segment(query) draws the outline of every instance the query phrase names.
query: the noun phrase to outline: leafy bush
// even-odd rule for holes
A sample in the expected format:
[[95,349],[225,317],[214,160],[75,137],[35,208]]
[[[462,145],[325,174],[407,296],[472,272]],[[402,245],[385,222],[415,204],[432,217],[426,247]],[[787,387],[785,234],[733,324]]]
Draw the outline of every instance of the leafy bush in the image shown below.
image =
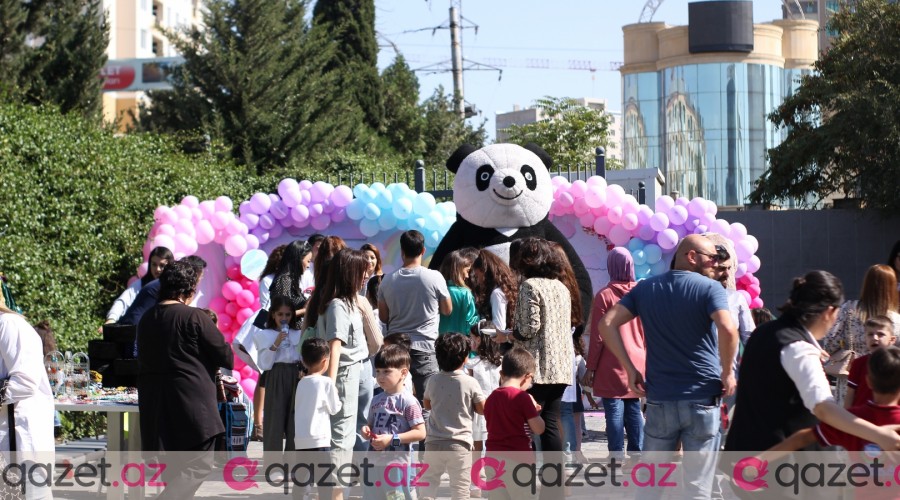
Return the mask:
[[85,350],[88,340],[95,337],[107,310],[139,263],[147,231],[152,225],[155,206],[177,204],[186,194],[205,199],[226,195],[240,201],[257,191],[274,192],[277,178],[259,177],[210,154],[184,155],[173,140],[147,134],[132,134],[120,137],[73,114],[62,115],[54,109],[2,105],[0,111],[0,225],[0,263],[19,305],[32,323],[46,318],[52,322],[61,350]]

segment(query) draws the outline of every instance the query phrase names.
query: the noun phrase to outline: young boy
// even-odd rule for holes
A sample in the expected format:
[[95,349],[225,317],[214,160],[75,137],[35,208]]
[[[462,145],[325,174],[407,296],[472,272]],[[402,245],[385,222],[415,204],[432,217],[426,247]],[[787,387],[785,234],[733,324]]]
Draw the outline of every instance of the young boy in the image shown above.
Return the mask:
[[342,403],[338,396],[337,390],[331,378],[324,375],[329,363],[330,348],[325,340],[318,338],[309,338],[301,346],[301,360],[309,372],[298,382],[295,394],[295,430],[294,443],[297,451],[326,451],[330,450],[331,432],[330,416],[341,410]]
[[512,348],[503,358],[500,371],[501,377],[500,387],[492,392],[485,406],[485,417],[487,421],[487,435],[486,448],[488,452],[531,452],[531,440],[525,427],[536,435],[542,434],[546,425],[539,415],[540,411],[531,395],[525,392],[531,385],[536,366],[534,357],[527,351],[521,348]]
[[429,378],[423,396],[425,408],[431,410],[427,423],[425,462],[430,466],[420,481],[429,484],[420,491],[422,498],[435,498],[442,474],[446,471],[450,477],[451,499],[456,500],[467,500],[470,495],[470,471],[472,463],[471,450],[473,446],[472,428],[474,413],[483,414],[485,398],[477,381],[462,371],[470,350],[469,339],[460,333],[450,333],[438,338],[435,344],[436,356],[440,371]]
[[[879,426],[900,424],[900,370],[900,348],[892,346],[877,349],[868,356],[868,372],[866,379],[872,391],[872,398],[866,404],[849,408],[849,412],[860,418]],[[856,436],[844,432],[824,423],[820,423],[816,427],[800,430],[763,454],[763,458],[777,457],[779,452],[800,450],[818,441],[824,446],[840,446],[849,451],[870,451],[878,446]]]
[[869,353],[854,360],[851,364],[848,375],[846,396],[844,400],[844,408],[849,408],[866,404],[872,397],[872,392],[866,380],[868,361],[872,352],[879,348],[893,345],[896,341],[893,322],[890,318],[884,315],[880,315],[867,319],[864,325],[865,331],[865,338]]
[[535,359],[531,353],[521,348],[512,348],[502,359],[500,374],[500,387],[494,390],[488,398],[485,407],[485,416],[487,423],[487,438],[486,445],[487,455],[504,461],[507,465],[501,479],[507,487],[491,490],[487,497],[492,500],[524,500],[535,497],[529,487],[518,485],[510,475],[518,463],[533,464],[535,460],[530,434],[541,435],[546,427],[540,413],[540,408],[526,391],[531,385],[536,366]]
[[[410,357],[408,351],[397,345],[384,345],[374,358],[375,374],[377,382],[383,391],[375,396],[371,403],[368,418],[368,425],[362,427],[361,434],[370,441],[370,450],[398,452],[377,460],[374,477],[381,477],[385,468],[392,463],[408,463],[410,444],[424,439],[426,435],[425,422],[420,405],[412,394],[404,390],[404,380],[409,378]],[[366,499],[383,499],[388,497],[388,493],[399,491],[387,484],[383,487],[367,488],[364,495]],[[399,489],[407,500],[412,499],[409,487],[405,485]],[[398,477],[394,482],[401,482]]]

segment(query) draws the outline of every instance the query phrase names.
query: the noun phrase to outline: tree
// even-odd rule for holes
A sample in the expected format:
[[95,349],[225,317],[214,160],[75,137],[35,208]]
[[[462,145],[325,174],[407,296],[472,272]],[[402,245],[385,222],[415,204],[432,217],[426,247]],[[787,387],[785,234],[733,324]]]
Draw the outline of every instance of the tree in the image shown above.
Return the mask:
[[354,100],[364,114],[367,125],[376,131],[382,130],[385,108],[382,100],[381,83],[377,68],[377,59],[378,47],[375,34],[375,7],[374,0],[318,0],[314,6],[313,15],[314,26],[321,28],[325,33],[329,33],[336,46],[327,68],[339,72],[341,86],[350,90]]
[[[536,122],[523,125],[513,125],[506,130],[510,142],[522,145],[532,142],[541,146],[557,164],[568,165],[595,161],[595,147],[602,146],[608,149],[609,143],[609,128],[612,118],[601,109],[597,109],[578,103],[575,99],[546,96],[535,101],[535,106],[540,112],[540,119]],[[618,165],[607,162],[607,168],[615,169]]]
[[806,205],[818,203],[821,198],[840,193],[862,199],[868,207],[896,213],[900,208],[898,168],[900,164],[900,36],[900,4],[883,0],[860,0],[853,3],[853,9],[843,8],[832,18],[829,28],[839,33],[832,46],[815,64],[814,73],[802,79],[797,92],[768,116],[776,127],[787,130],[786,139],[778,146],[768,151],[768,167],[749,198],[753,203],[768,203],[783,199],[792,199]]
[[102,105],[100,72],[106,61],[106,51],[109,41],[108,28],[101,0],[34,0],[27,2],[12,0],[1,0],[0,5],[0,71],[3,76],[0,88],[4,97],[9,100],[34,104],[48,104],[57,106],[64,112],[76,111],[86,116],[98,118]]
[[264,0],[209,0],[207,5],[202,29],[195,27],[183,32],[166,32],[167,36],[184,56],[185,62],[173,90],[176,94],[159,107],[152,105],[142,112],[142,116],[155,115],[148,126],[161,130],[178,130],[196,123],[177,106],[184,103],[194,106],[197,113],[208,114],[200,122],[229,147],[231,157],[260,174],[269,169],[303,162],[305,158],[324,150],[358,143],[361,138],[369,138],[362,125],[362,113],[353,108],[335,72],[325,69],[335,50],[334,43],[326,39],[319,29],[311,28],[306,20],[306,2],[302,0],[271,2]]
[[436,165],[443,166],[451,154],[461,145],[467,143],[479,148],[483,146],[486,141],[487,137],[483,121],[476,129],[467,123],[455,112],[451,94],[445,94],[443,87],[439,86],[430,97],[423,102],[421,106],[424,122],[423,132],[424,150],[420,153],[427,165]]
[[419,84],[414,72],[410,69],[402,55],[398,54],[394,62],[383,71],[381,75],[385,113],[384,118],[384,130],[383,134],[393,148],[400,154],[408,154],[421,151],[425,148],[422,139],[422,131],[424,124],[424,118],[418,104],[419,92]]

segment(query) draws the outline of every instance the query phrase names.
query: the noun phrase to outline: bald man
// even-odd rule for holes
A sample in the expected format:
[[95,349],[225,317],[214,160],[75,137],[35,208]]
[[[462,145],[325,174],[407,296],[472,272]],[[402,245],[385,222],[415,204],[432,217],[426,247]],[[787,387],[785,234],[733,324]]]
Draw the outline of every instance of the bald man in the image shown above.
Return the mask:
[[[719,448],[720,408],[721,397],[735,393],[735,380],[732,363],[738,345],[738,335],[731,319],[725,289],[713,278],[718,272],[718,263],[724,256],[709,239],[699,235],[688,235],[678,246],[673,262],[673,269],[664,274],[641,281],[602,318],[599,325],[604,344],[615,355],[627,372],[631,390],[647,399],[644,452],[674,452],[680,440],[685,451],[684,464],[684,498],[709,498],[715,470],[716,452]],[[642,320],[647,348],[646,381],[627,355],[618,328],[636,317]],[[657,498],[664,490],[657,488],[644,488],[637,495],[643,498]]]

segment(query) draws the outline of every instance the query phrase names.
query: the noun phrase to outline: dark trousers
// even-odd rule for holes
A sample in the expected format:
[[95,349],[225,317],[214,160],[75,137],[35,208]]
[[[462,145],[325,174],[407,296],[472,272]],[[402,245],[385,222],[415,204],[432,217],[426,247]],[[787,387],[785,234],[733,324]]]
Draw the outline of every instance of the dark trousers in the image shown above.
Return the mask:
[[294,451],[294,413],[293,409],[294,397],[298,379],[299,367],[297,363],[275,363],[271,370],[267,370],[267,386],[265,398],[265,410],[263,420],[263,437],[264,451],[271,452]]
[[[555,464],[560,468],[556,470],[562,470],[564,459],[562,438],[560,428],[560,413],[561,399],[566,388],[567,384],[536,384],[528,391],[542,408],[540,416],[545,421],[545,430],[540,436],[541,451],[544,464]],[[545,486],[540,489],[540,500],[560,500],[565,498],[565,487]]]
[[179,500],[192,498],[212,470],[214,454],[214,444],[218,435],[200,444],[192,451],[173,452],[166,455],[164,459],[167,466],[164,473],[166,480],[166,486],[156,500]]

